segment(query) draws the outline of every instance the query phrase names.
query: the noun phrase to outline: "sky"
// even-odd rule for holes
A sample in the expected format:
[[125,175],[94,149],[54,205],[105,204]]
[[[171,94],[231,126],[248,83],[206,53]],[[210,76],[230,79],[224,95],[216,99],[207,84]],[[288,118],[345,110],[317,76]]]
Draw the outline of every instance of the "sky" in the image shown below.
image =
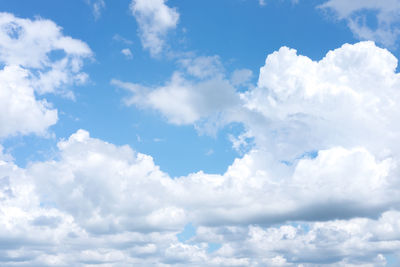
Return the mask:
[[398,63],[400,48],[400,0],[92,0],[0,0],[0,266],[294,266],[298,267],[337,266],[400,266],[400,77]]

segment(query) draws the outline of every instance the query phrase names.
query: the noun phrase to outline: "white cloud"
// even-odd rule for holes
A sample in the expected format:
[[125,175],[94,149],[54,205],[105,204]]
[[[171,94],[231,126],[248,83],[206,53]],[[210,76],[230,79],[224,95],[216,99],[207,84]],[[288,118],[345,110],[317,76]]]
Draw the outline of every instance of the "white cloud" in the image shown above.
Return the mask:
[[165,39],[168,32],[176,27],[179,19],[179,14],[175,8],[171,8],[166,5],[166,0],[132,0],[130,7],[132,13],[135,17],[138,24],[141,41],[144,48],[149,50],[153,56],[160,54],[165,45]]
[[[233,163],[223,175],[215,175],[199,172],[172,179],[156,165],[151,157],[134,151],[128,146],[117,146],[92,137],[83,129],[59,142],[57,156],[52,160],[32,163],[24,169],[18,167],[0,152],[0,213],[8,216],[0,216],[0,263],[24,261],[30,265],[78,265],[94,263],[149,266],[156,264],[184,266],[300,266],[385,266],[386,255],[398,253],[400,246],[399,218],[400,198],[398,129],[399,109],[399,74],[395,73],[397,59],[385,49],[378,48],[371,42],[363,42],[331,51],[319,62],[296,54],[295,50],[284,47],[267,57],[265,65],[261,68],[257,87],[238,94],[222,72],[209,74],[203,66],[204,60],[189,60],[190,64],[183,64],[185,74],[175,73],[165,85],[152,88],[113,80],[114,84],[135,93],[126,102],[160,111],[171,123],[190,124],[219,112],[225,112],[226,120],[242,122],[246,130],[242,138],[254,138],[254,148]],[[189,222],[196,227],[195,235],[186,242],[180,242],[176,236]],[[222,244],[215,252],[207,252],[210,243]]]
[[124,48],[126,49],[122,49],[121,52],[126,58],[127,59],[132,59],[133,57],[133,55],[130,49],[128,48]]
[[93,3],[93,13],[96,19],[98,19],[101,15],[102,10],[105,8],[105,4],[104,0],[98,0]]
[[[319,6],[319,8],[331,10],[333,11],[339,20],[346,20],[352,32],[359,38],[363,40],[374,40],[387,46],[394,46],[400,33],[397,26],[400,22],[400,0],[359,0],[355,1],[339,0],[330,0]],[[372,12],[377,22],[377,27],[368,26],[372,24],[366,14],[368,12]]]
[[[258,0],[260,6],[265,6],[267,5],[267,1],[265,0]],[[295,4],[299,3],[299,0],[291,0],[292,5],[293,4]],[[278,0],[281,1],[283,0]]]
[[202,56],[198,57],[190,57],[184,58],[179,60],[179,63],[186,69],[187,73],[197,78],[203,79],[218,76],[222,76],[224,71],[222,64],[218,56]]
[[87,4],[91,6],[94,18],[97,20],[100,18],[103,11],[106,7],[105,1],[103,0],[85,0]]
[[[378,161],[363,149],[347,150],[339,147],[320,152],[317,158],[300,160],[294,168],[280,166],[260,152],[252,152],[235,162],[224,175],[210,175],[200,172],[184,177],[172,179],[155,165],[151,157],[136,152],[127,146],[117,146],[90,137],[88,132],[79,130],[68,139],[59,142],[57,160],[33,163],[24,170],[4,159],[0,163],[0,211],[8,216],[0,216],[0,244],[9,244],[0,248],[3,253],[0,262],[15,261],[24,257],[29,264],[48,265],[52,262],[67,265],[102,263],[148,265],[153,262],[168,264],[222,266],[249,265],[294,266],[311,263],[318,265],[323,263],[342,264],[358,264],[376,261],[375,266],[385,261],[380,254],[394,253],[400,249],[400,234],[398,227],[399,211],[373,212],[375,205],[384,203],[383,210],[393,207],[386,204],[399,200],[399,193],[391,177],[391,160]],[[190,221],[198,228],[190,242],[180,243],[175,236]],[[207,252],[208,243],[219,243],[223,246],[214,253]],[[285,221],[300,222],[300,226],[287,225]],[[379,220],[353,217],[373,217],[377,215]],[[281,222],[282,226],[270,226]]]
[[50,52],[55,51],[64,52],[63,59],[69,59],[69,67],[71,71],[75,72],[79,70],[81,64],[80,59],[91,55],[91,50],[84,42],[62,35],[61,29],[53,21],[41,19],[33,20],[18,18],[11,14],[7,13],[0,13],[0,23],[1,27],[0,36],[0,61],[7,65],[17,65],[28,68],[44,69],[52,66],[55,62],[51,57]]
[[240,97],[235,93],[235,88],[224,76],[222,65],[217,57],[200,57],[183,59],[179,62],[184,68],[183,72],[175,71],[170,80],[163,85],[153,88],[131,83],[126,83],[113,79],[112,84],[130,91],[133,94],[125,99],[125,105],[135,105],[142,108],[150,108],[158,111],[167,118],[169,122],[180,125],[195,123],[204,118],[218,116],[219,114],[237,106]]
[[[386,266],[385,254],[397,253],[400,244],[397,233],[399,212],[390,211],[385,213],[378,220],[364,219],[340,220],[326,222],[319,222],[307,224],[303,223],[295,225],[286,225],[270,227],[251,226],[247,227],[200,227],[197,231],[196,242],[216,242],[225,244],[215,253],[214,257],[228,258],[233,257],[242,258],[250,260],[248,265],[287,266],[326,266]],[[387,238],[387,233],[392,238]]]
[[8,66],[1,70],[0,71],[0,127],[0,137],[5,137],[19,133],[22,134],[34,133],[43,135],[48,127],[56,123],[57,121],[57,110],[53,109],[45,100],[38,100],[35,98],[34,91],[31,86],[31,82],[29,79],[29,72],[17,66]]
[[[190,179],[182,180],[188,194],[186,202],[197,207],[191,216],[204,224],[234,223],[245,222],[271,223],[289,220],[327,220],[357,216],[375,217],[379,215],[386,207],[398,207],[397,191],[392,189],[396,183],[396,164],[400,149],[397,143],[400,131],[397,122],[400,116],[398,106],[400,74],[395,73],[397,60],[389,51],[377,47],[371,42],[362,42],[354,45],[347,44],[340,48],[329,52],[326,57],[317,62],[306,57],[297,55],[295,50],[284,47],[267,57],[265,66],[261,68],[257,87],[239,95],[242,101],[228,101],[232,105],[226,110],[220,103],[201,112],[200,103],[217,99],[207,91],[201,96],[196,95],[202,89],[192,89],[193,84],[176,74],[166,86],[151,89],[138,85],[118,82],[114,83],[135,93],[128,103],[146,106],[160,111],[173,123],[188,124],[217,112],[225,111],[224,120],[242,122],[246,130],[235,144],[239,147],[250,138],[254,138],[254,149],[241,159],[236,160],[224,175],[220,177],[206,175],[202,173],[190,175]],[[255,203],[270,203],[267,207],[251,205]],[[208,197],[194,197],[196,190]],[[339,207],[333,211],[332,205]]]
[[233,85],[238,86],[242,86],[249,85],[249,82],[253,75],[253,73],[251,70],[247,69],[238,69],[233,72],[231,76],[231,81]]
[[[36,179],[39,194],[43,197],[42,202],[55,205],[60,209],[73,215],[76,221],[88,231],[99,234],[104,233],[113,233],[127,230],[134,231],[141,231],[177,229],[184,225],[185,213],[181,207],[175,207],[174,202],[166,202],[168,189],[173,182],[167,175],[158,170],[151,157],[132,151],[128,146],[118,147],[89,137],[89,132],[80,130],[65,141],[59,143],[61,161],[34,164],[30,167],[30,171]],[[149,193],[150,188],[154,193]]]
[[[246,108],[253,111],[243,118],[251,135],[255,137],[257,145],[272,149],[281,160],[291,161],[305,153],[331,147],[335,145],[347,147],[364,147],[375,155],[382,156],[400,151],[396,141],[399,136],[400,130],[396,122],[400,116],[398,106],[400,79],[399,74],[395,72],[398,60],[388,51],[377,47],[371,42],[363,42],[353,45],[347,44],[338,49],[331,51],[321,60],[317,62],[303,56],[297,55],[295,50],[284,47],[268,56],[265,66],[261,68],[258,87],[242,95],[246,101]],[[261,116],[255,117],[254,112]]]
[[112,39],[115,41],[120,42],[126,45],[132,45],[133,43],[134,42],[130,40],[125,38],[122,36],[118,34],[115,34]]
[[[57,111],[43,99],[39,100],[34,94],[57,93],[69,97],[73,97],[73,92],[64,86],[82,83],[87,79],[87,75],[81,71],[84,58],[91,56],[91,50],[84,42],[62,35],[61,28],[51,21],[42,19],[31,20],[18,18],[8,13],[0,13],[0,62],[4,67],[0,71],[0,83],[2,87],[0,94],[0,121],[0,137],[6,137],[10,135],[35,133],[44,135],[48,127],[56,123],[57,119]],[[54,52],[59,52],[62,58],[55,58]]]

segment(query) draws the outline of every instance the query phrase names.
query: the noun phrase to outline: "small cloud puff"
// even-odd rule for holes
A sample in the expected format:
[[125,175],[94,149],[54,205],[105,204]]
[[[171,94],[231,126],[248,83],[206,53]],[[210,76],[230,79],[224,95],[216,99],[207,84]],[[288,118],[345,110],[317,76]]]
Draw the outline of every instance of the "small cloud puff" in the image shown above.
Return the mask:
[[121,52],[125,57],[127,59],[132,59],[133,57],[133,55],[130,49],[128,48],[124,48],[126,49],[122,49]]

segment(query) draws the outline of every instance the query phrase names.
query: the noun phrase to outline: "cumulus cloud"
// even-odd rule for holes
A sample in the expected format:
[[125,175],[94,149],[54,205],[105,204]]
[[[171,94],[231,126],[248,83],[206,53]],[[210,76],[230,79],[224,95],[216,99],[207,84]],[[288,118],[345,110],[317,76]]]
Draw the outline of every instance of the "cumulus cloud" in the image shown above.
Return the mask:
[[389,211],[384,213],[378,220],[365,219],[339,220],[327,222],[320,222],[307,224],[287,225],[268,227],[255,226],[243,227],[199,227],[194,240],[200,243],[217,242],[224,245],[213,254],[214,258],[230,258],[236,256],[247,261],[247,265],[290,266],[386,266],[387,261],[384,255],[395,254],[399,248],[398,233],[398,222],[396,222],[400,212]]
[[[8,13],[0,13],[0,63],[4,66],[0,71],[0,84],[2,89],[0,93],[0,121],[0,137],[6,137],[10,135],[31,133],[44,134],[48,127],[56,123],[57,119],[57,111],[44,99],[37,99],[36,94],[55,93],[69,97],[73,97],[73,92],[64,86],[83,83],[87,79],[87,75],[81,71],[83,59],[91,56],[91,49],[84,42],[63,35],[60,28],[51,21],[42,19],[31,20],[18,18]],[[56,51],[61,56],[55,56]]]
[[314,61],[301,55],[297,55],[295,50],[284,47],[268,56],[265,65],[260,70],[260,75],[257,88],[243,94],[246,108],[256,113],[260,117],[250,114],[244,120],[259,146],[266,147],[273,150],[280,159],[290,161],[306,153],[337,145],[347,147],[364,147],[381,158],[392,153],[397,154],[399,150],[395,141],[400,133],[397,122],[399,118],[397,103],[400,96],[398,90],[400,82],[399,74],[396,72],[397,60],[388,50],[377,47],[373,42],[362,42],[352,45],[346,44],[339,48],[329,52],[321,61]]
[[[400,133],[397,122],[400,116],[398,106],[400,77],[396,70],[398,61],[388,50],[377,47],[373,42],[363,42],[352,45],[348,44],[329,52],[323,59],[316,61],[297,54],[296,50],[284,47],[268,56],[265,65],[261,68],[257,85],[244,93],[234,93],[241,97],[232,113],[226,112],[226,120],[243,123],[246,130],[241,139],[254,138],[254,148],[233,163],[223,175],[211,175],[200,172],[175,181],[182,189],[179,199],[184,199],[182,206],[189,221],[199,226],[224,232],[218,237],[210,232],[206,233],[216,238],[203,238],[205,243],[219,243],[223,246],[214,254],[216,263],[226,259],[237,260],[238,265],[265,264],[273,266],[294,266],[301,263],[311,265],[325,264],[351,266],[370,264],[374,266],[383,266],[387,263],[384,255],[397,252],[399,242],[396,237],[390,243],[381,235],[368,239],[364,236],[366,229],[352,233],[346,230],[374,225],[383,225],[385,218],[398,216],[399,202],[398,171],[399,148],[396,144]],[[270,226],[261,242],[246,251],[238,252],[243,244],[232,245],[227,232],[233,225],[240,237],[232,237],[233,240],[244,240],[249,234],[246,230],[247,225],[258,225],[261,234],[262,225],[285,224],[280,230]],[[196,62],[201,64],[187,72],[197,79],[209,79],[201,66],[207,59],[184,61],[186,69]],[[292,247],[285,241],[281,247],[270,246],[279,242],[270,238],[273,231],[282,231],[286,233],[278,234],[282,240],[288,240],[288,235],[303,240]],[[300,222],[308,228],[301,230],[285,225],[289,222]],[[187,248],[188,254],[202,255],[202,246],[197,244],[195,250]],[[326,251],[318,248],[318,243],[332,241]],[[144,89],[136,84],[133,91],[138,92]],[[236,75],[250,76],[248,71]],[[352,244],[363,242],[362,248]],[[266,250],[261,250],[262,244],[267,243]],[[191,239],[202,242],[199,236]],[[195,103],[188,106],[193,109]],[[336,229],[333,235],[331,227]],[[327,257],[315,255],[332,255]],[[236,255],[246,255],[241,258]],[[193,123],[194,119],[186,122]]]
[[91,55],[91,50],[84,42],[72,38],[68,36],[63,36],[60,28],[53,21],[42,19],[31,20],[18,18],[11,14],[7,13],[0,13],[0,23],[1,27],[0,36],[0,59],[3,64],[10,65],[17,65],[28,68],[35,68],[40,70],[51,67],[56,63],[60,63],[61,61],[54,62],[50,52],[55,51],[63,52],[62,60],[68,60],[68,68],[74,73],[78,72],[81,66],[81,61],[82,57],[86,57]]
[[135,17],[138,24],[139,29],[138,29],[142,44],[144,48],[150,51],[151,55],[155,56],[161,53],[165,45],[165,39],[168,32],[176,28],[179,18],[179,14],[175,8],[168,7],[166,4],[166,0],[132,0],[130,7],[132,13]]
[[[57,263],[61,265],[91,264],[152,264],[157,263],[189,265],[248,265],[295,266],[301,263],[319,264],[326,263],[339,264],[384,263],[385,259],[382,254],[394,253],[399,250],[398,211],[373,212],[376,205],[383,211],[389,208],[388,204],[398,200],[399,193],[391,179],[390,161],[377,161],[369,153],[362,149],[349,150],[338,148],[320,152],[316,158],[303,159],[293,168],[283,165],[276,168],[276,162],[266,159],[264,153],[252,152],[235,162],[224,175],[211,175],[200,172],[184,177],[172,179],[155,165],[151,157],[134,151],[129,146],[118,146],[90,137],[88,132],[80,129],[68,139],[59,142],[57,159],[33,163],[25,169],[19,168],[3,156],[0,167],[0,212],[8,216],[0,216],[1,243],[8,246],[0,246],[3,255],[0,262],[17,262],[24,258],[27,264],[48,265]],[[195,234],[188,242],[181,243],[176,236],[189,221],[196,227]],[[211,243],[222,244],[221,248],[211,252],[207,249]],[[298,226],[285,224],[289,222],[299,222]]]
[[[400,22],[400,1],[396,0],[389,0],[381,1],[375,0],[357,1],[335,0],[330,0],[319,6],[319,8],[333,11],[337,19],[347,21],[349,27],[356,37],[365,40],[374,40],[389,47],[394,46],[400,33],[398,26]],[[376,23],[366,16],[368,12],[373,14],[373,17]],[[377,25],[374,27],[369,26],[375,24]]]
[[222,65],[217,57],[198,57],[182,59],[180,62],[184,69],[183,71],[176,71],[165,85],[152,88],[138,84],[123,82],[114,79],[111,83],[116,86],[123,88],[131,92],[132,96],[125,98],[125,105],[135,105],[142,108],[150,108],[158,111],[167,118],[169,122],[180,125],[185,124],[191,124],[197,122],[203,118],[214,116],[233,108],[238,104],[239,98],[235,91],[235,87],[224,76]]
[[8,66],[1,70],[0,71],[0,127],[0,137],[6,137],[17,133],[26,134],[31,133],[44,134],[47,128],[57,122],[57,110],[51,107],[51,105],[44,100],[37,100],[34,94],[29,77],[29,72],[19,66]]
[[[398,127],[399,74],[395,72],[397,60],[391,53],[369,41],[352,45],[347,44],[330,52],[320,61],[314,61],[286,47],[269,55],[261,69],[257,85],[246,92],[237,92],[213,58],[194,58],[182,63],[183,72],[177,73],[163,86],[152,88],[116,81],[112,83],[135,93],[126,102],[158,110],[172,123],[189,124],[223,111],[228,121],[243,123],[245,130],[244,137],[254,138],[254,147],[242,157],[235,160],[224,174],[193,173],[183,177],[171,177],[157,166],[151,157],[135,151],[128,146],[118,146],[91,137],[87,131],[80,130],[58,143],[58,152],[54,159],[42,162],[34,162],[25,168],[18,168],[9,157],[0,152],[0,213],[8,215],[0,217],[0,241],[9,246],[0,245],[0,262],[6,264],[67,265],[100,264],[128,265],[227,266],[377,266],[385,266],[388,255],[396,254],[400,249],[399,213],[400,205]],[[193,235],[187,241],[179,241],[177,235],[189,224],[195,228]],[[212,64],[220,71],[209,73],[203,64]],[[228,94],[234,101],[225,102]]]

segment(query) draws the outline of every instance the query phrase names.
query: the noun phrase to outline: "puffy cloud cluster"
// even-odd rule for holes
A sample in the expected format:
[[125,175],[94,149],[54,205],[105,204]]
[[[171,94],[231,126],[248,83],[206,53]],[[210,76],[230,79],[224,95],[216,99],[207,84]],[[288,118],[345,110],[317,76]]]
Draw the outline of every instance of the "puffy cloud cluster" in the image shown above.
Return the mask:
[[[223,175],[211,175],[200,172],[173,180],[170,187],[165,191],[171,206],[182,210],[184,224],[190,222],[198,227],[196,235],[184,244],[173,244],[174,261],[194,265],[203,263],[233,266],[253,265],[284,266],[319,266],[323,264],[334,266],[386,266],[388,255],[396,254],[399,249],[399,226],[397,222],[399,205],[399,148],[396,141],[399,137],[399,101],[400,75],[396,73],[397,59],[388,51],[378,47],[372,42],[362,42],[352,45],[348,44],[329,52],[323,59],[316,61],[297,54],[295,50],[284,47],[267,57],[265,65],[261,68],[257,86],[243,93],[236,92],[234,79],[226,80],[221,65],[213,63],[214,76],[208,76],[205,66],[216,59],[205,58],[183,61],[185,71],[191,82],[180,88],[189,98],[184,99],[177,97],[171,87],[144,88],[140,85],[113,81],[118,85],[134,91],[131,103],[161,111],[171,123],[177,123],[172,115],[156,105],[146,103],[152,94],[163,92],[173,109],[186,108],[185,112],[176,112],[175,116],[185,116],[206,98],[216,94],[238,96],[229,102],[230,108],[210,108],[189,119],[184,123],[194,123],[216,112],[223,112],[223,123],[240,122],[245,126],[245,132],[236,139],[236,146],[246,144],[246,138],[253,138],[253,148],[240,159],[236,159]],[[223,78],[233,87],[227,94],[222,86],[213,88],[216,92],[198,95],[203,89],[187,86],[193,84],[202,85],[201,81]],[[214,243],[221,244],[221,248],[214,252],[209,252],[209,246]],[[247,71],[238,71],[232,77],[238,76],[248,77],[252,74]],[[225,101],[231,97],[219,97]],[[297,228],[293,223],[300,223]]]
[[[231,259],[236,256],[243,262],[237,266],[386,266],[388,261],[384,255],[397,254],[399,249],[399,212],[387,211],[379,219],[373,220],[360,218],[348,220],[341,220],[303,224],[284,225],[271,227],[252,226],[246,227],[199,227],[192,242],[205,243],[215,242],[223,244],[220,249],[212,253],[213,258]],[[232,263],[227,266],[236,266]]]
[[[385,265],[385,255],[399,252],[400,238],[399,212],[387,210],[398,208],[399,194],[390,170],[391,161],[378,162],[364,149],[349,150],[338,148],[320,152],[317,157],[300,160],[294,169],[282,164],[279,168],[261,152],[252,152],[241,159],[237,159],[224,175],[211,175],[200,172],[184,177],[172,179],[155,165],[151,157],[136,152],[127,146],[118,146],[90,137],[88,132],[79,130],[68,139],[58,142],[59,154],[56,160],[32,163],[25,169],[18,168],[2,153],[0,165],[0,240],[1,264],[55,266],[94,264],[142,264],[234,266],[296,266],[301,263],[316,266],[326,263],[351,266],[373,262],[373,266]],[[194,235],[185,242],[180,242],[176,235],[190,222],[197,228]],[[220,244],[216,251],[210,250],[211,244]]]
[[69,97],[73,97],[72,91],[68,90],[65,85],[84,82],[88,77],[81,70],[84,58],[91,56],[91,50],[84,42],[62,35],[61,28],[51,21],[42,19],[31,20],[18,18],[8,13],[0,13],[0,65],[3,69],[0,69],[0,139],[10,135],[31,133],[44,134],[48,127],[56,123],[57,119],[57,111],[43,99],[38,99],[37,95],[48,93],[57,93]]
[[[295,50],[284,47],[267,57],[265,65],[261,68],[257,85],[242,93],[237,91],[237,86],[247,85],[252,72],[238,69],[228,79],[218,57],[190,57],[180,61],[182,70],[174,73],[171,79],[162,86],[149,87],[113,80],[114,84],[132,92],[125,103],[157,110],[174,124],[195,124],[215,117],[222,124],[237,122],[244,124],[245,132],[236,139],[237,146],[245,144],[247,138],[252,138],[254,146],[242,158],[236,159],[223,175],[195,172],[184,177],[172,178],[155,165],[151,157],[137,152],[128,146],[117,146],[92,137],[82,129],[58,143],[58,151],[55,159],[31,163],[25,168],[17,167],[9,156],[0,151],[0,265],[11,266],[143,265],[210,266],[378,266],[384,266],[390,257],[400,251],[400,195],[398,130],[400,75],[396,73],[397,59],[385,49],[378,48],[373,42],[363,42],[331,51],[319,62],[296,54]],[[1,126],[3,137],[15,133],[42,132],[57,119],[56,111],[45,101],[36,99],[35,94],[58,91],[59,86],[79,80],[82,59],[90,55],[90,50],[84,43],[62,35],[59,28],[51,22],[43,20],[20,20],[9,14],[1,14],[0,58],[5,66],[0,72],[2,114],[12,115],[17,124],[4,117]],[[151,3],[165,3],[161,1],[136,2],[132,6],[168,16],[169,9],[154,9]],[[184,241],[178,235],[189,224],[194,226],[195,232]],[[23,42],[31,45],[33,55],[28,58],[21,49]],[[54,60],[51,51],[63,51],[62,59]],[[58,69],[67,76],[56,75]],[[38,28],[47,30],[32,34]],[[19,116],[23,112],[30,116]]]
[[251,134],[256,137],[258,145],[273,151],[280,159],[290,161],[307,152],[338,146],[349,148],[360,146],[364,147],[378,157],[383,157],[397,154],[400,150],[396,141],[399,137],[400,130],[396,121],[399,121],[398,103],[400,98],[400,75],[396,72],[397,60],[388,50],[377,47],[373,42],[362,42],[352,45],[346,44],[339,48],[329,52],[321,61],[313,61],[306,57],[296,54],[295,50],[284,47],[267,57],[265,66],[260,69],[260,75],[257,88],[242,95],[246,108],[259,115],[258,119],[253,113],[244,119]]
[[151,55],[155,56],[161,53],[165,45],[164,40],[168,32],[176,27],[179,19],[179,14],[175,8],[171,8],[166,5],[166,0],[132,0],[130,7],[132,13],[135,17],[138,24],[139,32],[142,44],[144,48],[150,51]]
[[[398,26],[400,22],[400,0],[371,0],[357,1],[335,0],[330,0],[319,6],[320,8],[333,11],[337,19],[347,21],[347,23],[352,32],[359,38],[365,40],[374,40],[388,46],[394,46],[400,33]],[[370,21],[368,17],[368,12],[373,14],[374,21]],[[377,25],[374,27],[369,26],[375,24]]]

